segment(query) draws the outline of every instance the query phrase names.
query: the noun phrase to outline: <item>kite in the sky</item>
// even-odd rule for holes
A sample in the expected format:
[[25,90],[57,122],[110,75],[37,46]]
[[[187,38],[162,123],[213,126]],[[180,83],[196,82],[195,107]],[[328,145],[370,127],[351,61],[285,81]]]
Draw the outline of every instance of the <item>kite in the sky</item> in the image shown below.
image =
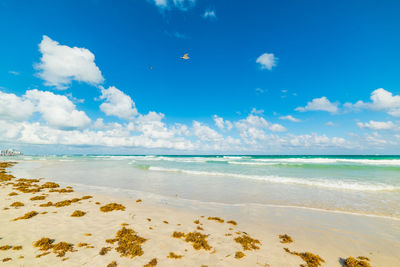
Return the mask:
[[186,54],[183,54],[185,55],[180,58],[182,59],[188,60],[189,59],[188,54],[187,52]]

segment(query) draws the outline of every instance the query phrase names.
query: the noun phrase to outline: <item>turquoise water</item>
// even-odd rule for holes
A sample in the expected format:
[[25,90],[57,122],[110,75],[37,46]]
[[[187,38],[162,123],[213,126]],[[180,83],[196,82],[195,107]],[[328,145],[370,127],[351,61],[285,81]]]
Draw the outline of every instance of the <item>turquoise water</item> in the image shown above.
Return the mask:
[[104,191],[110,190],[119,191],[124,194],[130,190],[166,197],[177,196],[183,199],[234,205],[241,204],[280,205],[380,215],[400,218],[400,156],[136,156],[78,155],[76,156],[29,156],[14,158],[22,163],[15,169],[22,174],[46,178],[83,187],[100,188]]

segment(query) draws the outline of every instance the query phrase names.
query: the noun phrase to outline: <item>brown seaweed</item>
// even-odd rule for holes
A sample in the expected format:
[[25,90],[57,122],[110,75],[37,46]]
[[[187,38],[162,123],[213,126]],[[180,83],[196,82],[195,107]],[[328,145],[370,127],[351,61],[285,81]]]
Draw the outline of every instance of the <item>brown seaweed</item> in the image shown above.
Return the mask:
[[208,220],[214,220],[220,223],[223,223],[224,221],[224,220],[218,217],[208,217]]
[[228,224],[231,224],[236,226],[237,224],[237,222],[233,220],[227,221]]
[[106,266],[108,267],[117,267],[117,262],[115,261],[113,261]]
[[20,207],[24,206],[24,204],[20,202],[15,202],[10,205],[12,207]]
[[290,251],[288,248],[284,248],[285,251],[293,255],[295,255],[301,257],[306,263],[308,267],[317,267],[323,265],[321,264],[325,262],[325,260],[318,255],[312,254],[314,253],[306,252],[301,253],[294,251]]
[[243,233],[242,236],[241,236],[234,238],[234,241],[242,245],[243,249],[246,250],[256,250],[260,248],[259,245],[261,245],[261,243],[259,240],[251,238],[250,236],[245,233]]
[[280,243],[292,243],[293,241],[293,240],[289,235],[285,234],[283,235],[279,235],[280,240],[281,239]]
[[243,258],[245,255],[243,252],[239,251],[238,250],[235,254],[235,258],[238,259]]
[[30,211],[32,212],[29,212],[22,216],[14,219],[12,220],[15,221],[25,219],[29,219],[39,214],[39,213],[35,211]]
[[166,257],[168,258],[175,259],[179,259],[183,257],[183,255],[178,255],[173,252],[170,252],[168,256]]
[[102,256],[107,254],[112,248],[110,247],[105,247],[101,248],[101,250],[99,251],[99,255],[103,255]]
[[80,210],[75,210],[71,215],[71,217],[81,217],[85,215],[87,213]]
[[144,265],[143,267],[152,267],[156,266],[158,262],[156,258],[153,258],[150,262]]
[[100,211],[105,212],[110,212],[116,210],[120,210],[125,211],[125,206],[122,205],[117,203],[110,203],[104,206],[100,207]]
[[371,266],[368,261],[369,261],[369,258],[362,256],[360,256],[356,259],[352,257],[348,257],[348,258],[344,260],[344,267],[369,267]]

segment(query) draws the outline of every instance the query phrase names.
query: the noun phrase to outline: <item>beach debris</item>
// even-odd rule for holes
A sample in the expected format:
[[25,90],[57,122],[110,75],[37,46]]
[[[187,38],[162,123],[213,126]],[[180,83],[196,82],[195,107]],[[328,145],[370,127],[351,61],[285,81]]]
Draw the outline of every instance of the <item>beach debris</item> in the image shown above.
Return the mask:
[[139,203],[143,201],[141,199],[137,199],[136,202]]
[[180,238],[185,236],[185,233],[181,232],[174,231],[174,234],[173,232],[172,237],[176,238]]
[[122,223],[119,225],[124,226],[128,226],[130,224],[126,223]]
[[120,256],[132,258],[136,256],[140,256],[144,253],[141,246],[147,239],[144,238],[139,236],[133,229],[124,227],[116,233],[116,238],[118,238],[118,246],[115,250],[120,253]]
[[59,184],[52,182],[47,182],[43,184],[42,183],[41,188],[45,189],[46,188],[52,189],[60,187]]
[[237,222],[233,220],[226,221],[228,222],[226,223],[231,224],[236,226],[237,224]]
[[167,223],[169,222],[164,220],[163,223],[165,224],[169,224]]
[[243,258],[245,255],[243,252],[239,251],[238,250],[235,254],[235,258],[238,259]]
[[83,235],[88,236],[92,236],[92,234],[90,233],[86,233]]
[[295,251],[291,251],[287,248],[284,248],[285,251],[293,255],[299,256],[300,257],[305,261],[307,265],[305,266],[310,267],[315,267],[320,266],[326,261],[318,255],[312,254],[314,253],[306,252],[300,253]]
[[39,200],[43,200],[47,197],[45,196],[37,196],[30,198],[30,200],[34,201]]
[[15,208],[20,207],[24,206],[25,205],[21,202],[15,202],[10,205],[12,207],[17,207]]
[[45,237],[35,242],[34,242],[33,246],[38,248],[42,251],[45,251],[45,253],[37,255],[36,257],[39,257],[44,256],[50,254],[49,250],[51,250],[52,248],[54,255],[55,253],[57,257],[64,257],[67,252],[74,252],[77,250],[73,250],[73,244],[65,242],[61,242],[54,244],[52,243],[56,240]]
[[102,203],[98,202],[95,202],[96,205],[100,205]]
[[151,219],[149,218],[146,219],[148,220],[146,221],[151,222]]
[[178,255],[173,252],[170,252],[168,256],[166,257],[168,258],[175,259],[179,259],[183,257],[183,255]]
[[71,205],[72,201],[70,200],[62,200],[64,201],[60,201],[53,204],[53,206],[57,207],[57,208]]
[[118,241],[118,238],[114,238],[112,239],[107,239],[106,242],[107,243],[113,244]]
[[117,262],[115,261],[113,261],[106,266],[108,267],[117,267]]
[[125,211],[125,206],[122,205],[117,203],[110,203],[104,206],[100,207],[100,211],[105,212],[110,212],[116,210],[120,210]]
[[346,258],[344,261],[344,267],[369,267],[371,266],[369,262],[370,260],[369,258],[362,256],[360,256],[356,258],[350,257]]
[[200,222],[197,218],[197,220],[193,221],[193,223],[198,224],[200,224]]
[[206,250],[210,250],[211,248],[206,239],[209,236],[200,233],[198,232],[190,232],[185,235],[185,241],[187,242],[191,242],[193,246],[194,249],[199,250],[202,248]]
[[285,234],[283,235],[279,235],[280,240],[281,239],[280,243],[292,243],[293,241],[293,240],[289,235]]
[[211,248],[208,243],[206,239],[209,236],[200,233],[198,232],[190,232],[187,234],[180,232],[175,231],[172,235],[172,237],[176,238],[180,238],[184,237],[186,242],[192,243],[194,249],[198,250],[202,248],[206,250],[210,250]]
[[93,196],[87,195],[85,196],[84,196],[80,199],[83,200],[89,199],[93,198]]
[[85,215],[87,213],[80,210],[75,210],[71,215],[71,217],[81,217]]
[[31,211],[20,217],[18,217],[12,220],[15,221],[25,219],[29,219],[39,214],[39,213],[35,211]]
[[12,260],[12,258],[4,258],[3,257],[2,262],[6,262]]
[[7,195],[9,196],[14,196],[19,194],[15,192],[14,192],[12,192]]
[[251,238],[248,234],[243,232],[242,236],[237,236],[239,237],[234,238],[234,241],[242,245],[243,249],[246,250],[255,250],[260,249],[259,245],[261,245],[261,242],[259,240]]
[[43,207],[48,207],[53,206],[53,203],[52,202],[49,202],[41,204],[38,206]]
[[156,266],[158,262],[156,258],[151,259],[153,260],[149,260],[151,261],[143,266],[144,267],[152,267]]
[[53,192],[64,193],[71,193],[75,191],[72,189],[62,188],[60,189],[50,189],[49,192]]
[[101,250],[99,251],[99,255],[103,255],[101,256],[105,255],[110,251],[111,251],[112,248],[110,247],[105,247],[101,248]]
[[21,250],[23,248],[20,244],[19,246],[14,246],[13,245],[12,250]]
[[224,221],[224,220],[218,217],[208,217],[208,220],[214,220],[220,223],[223,223]]
[[6,246],[2,246],[1,245],[0,250],[8,250],[12,248],[12,246],[8,245],[4,245]]
[[197,230],[204,230],[202,227],[198,226],[197,225]]

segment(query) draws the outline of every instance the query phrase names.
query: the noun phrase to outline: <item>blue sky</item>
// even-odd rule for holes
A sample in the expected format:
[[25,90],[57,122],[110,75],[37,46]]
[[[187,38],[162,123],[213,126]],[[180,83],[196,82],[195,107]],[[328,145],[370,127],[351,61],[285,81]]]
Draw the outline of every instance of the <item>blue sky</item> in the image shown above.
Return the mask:
[[[367,153],[396,154],[400,146],[400,50],[400,3],[396,1],[256,1],[148,0],[90,1],[0,1],[0,105],[0,147],[12,146],[30,153],[156,153],[211,154],[215,153],[276,154],[363,154]],[[179,58],[189,52],[189,61]]]

